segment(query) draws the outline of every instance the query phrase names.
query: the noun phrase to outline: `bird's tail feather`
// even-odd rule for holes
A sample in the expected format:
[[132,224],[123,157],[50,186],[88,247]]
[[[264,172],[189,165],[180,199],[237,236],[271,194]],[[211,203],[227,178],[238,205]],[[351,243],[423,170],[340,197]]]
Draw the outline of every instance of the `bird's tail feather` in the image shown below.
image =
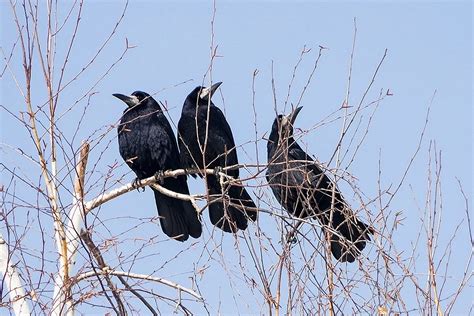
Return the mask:
[[244,210],[246,215],[253,221],[257,221],[257,208],[255,204],[246,189],[242,186],[232,185],[229,190],[229,196],[231,200],[231,203],[238,205],[240,209]]
[[[237,232],[239,229],[244,230],[248,227],[248,218],[254,221],[257,216],[256,207],[246,190],[242,187],[232,186],[229,190],[229,195],[230,199],[223,198],[221,186],[216,177],[209,176],[208,175],[207,180],[208,190],[209,194],[214,196],[210,202],[209,207],[209,214],[211,223],[226,232]],[[246,210],[245,207],[251,207],[255,209],[252,211]]]
[[370,235],[374,233],[373,228],[358,220],[353,213],[352,210],[341,207],[341,209],[334,209],[332,216],[332,221],[330,225],[328,225],[330,216],[329,211],[322,218],[322,223],[327,228],[325,231],[329,238],[331,251],[334,257],[341,262],[354,262],[356,258],[360,255],[362,250],[366,247],[367,242],[371,240]]
[[184,241],[188,239],[190,232],[188,229],[187,221],[183,213],[183,204],[181,200],[175,199],[165,195],[153,189],[156,204],[159,216],[160,216],[160,222],[163,232],[169,237],[179,241]]
[[189,235],[193,237],[194,238],[198,238],[201,236],[202,230],[202,225],[198,217],[196,210],[190,201],[181,201],[181,202],[183,206],[184,213],[184,217],[187,223],[188,231]]

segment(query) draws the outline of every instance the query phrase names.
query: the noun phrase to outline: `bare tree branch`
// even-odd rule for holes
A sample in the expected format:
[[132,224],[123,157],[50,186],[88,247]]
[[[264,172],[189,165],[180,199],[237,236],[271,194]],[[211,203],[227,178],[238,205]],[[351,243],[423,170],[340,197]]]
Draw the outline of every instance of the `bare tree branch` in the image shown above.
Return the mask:
[[[100,269],[103,270],[107,269],[107,266],[98,247],[94,244],[92,240],[89,232],[85,230],[81,230],[80,237],[82,239],[99,266]],[[112,303],[112,305],[115,311],[120,315],[126,315],[127,313],[126,311],[118,290],[111,280],[108,274],[104,274],[107,284],[113,294],[115,299],[118,306],[118,312],[115,308]]]
[[151,281],[159,283],[177,289],[178,291],[187,293],[199,300],[203,300],[203,297],[194,291],[190,289],[184,287],[174,282],[167,280],[163,278],[154,277],[149,275],[140,274],[129,272],[122,271],[111,269],[111,268],[100,271],[91,271],[82,273],[75,278],[74,282],[77,283],[87,278],[94,277],[98,274],[102,275],[107,274],[126,277]]

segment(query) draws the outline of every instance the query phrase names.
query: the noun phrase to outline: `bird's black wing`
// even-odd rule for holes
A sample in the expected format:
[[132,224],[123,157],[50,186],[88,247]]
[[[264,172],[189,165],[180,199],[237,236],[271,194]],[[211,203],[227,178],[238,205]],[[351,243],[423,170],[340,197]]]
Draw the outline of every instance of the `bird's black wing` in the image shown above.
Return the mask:
[[[210,108],[209,123],[208,147],[205,151],[209,151],[209,155],[216,158],[216,164],[210,164],[224,167],[238,164],[238,159],[233,136],[231,129],[222,111],[217,107],[212,105]],[[238,169],[226,172],[231,175],[237,178],[239,174]]]
[[[238,229],[246,230],[248,217],[254,222],[257,218],[256,206],[249,194],[243,186],[237,183],[227,188],[230,200],[217,202],[210,204],[209,211],[211,222],[225,231],[230,232],[234,232]],[[222,111],[217,107],[212,105],[210,108],[208,141],[205,155],[214,161],[209,161],[211,167],[217,166],[224,167],[230,166],[238,164],[238,158],[234,140],[231,129]],[[207,180],[210,193],[217,196],[223,192],[218,177],[208,176]],[[227,170],[225,173],[237,179],[239,175],[239,169]]]
[[[295,172],[296,182],[312,189],[315,189],[314,197],[318,204],[318,209],[323,210],[330,208],[332,200],[332,192],[334,184],[317,163],[296,143],[295,143],[290,147],[288,155],[290,161],[295,161],[293,168],[299,168],[303,172]],[[343,202],[339,192],[337,188],[335,188],[336,198],[337,202]]]
[[[196,119],[195,117],[196,113],[187,111],[182,113],[181,117],[178,123],[178,142],[180,154],[180,160],[182,168],[189,169],[196,168],[200,168],[202,165],[202,155],[197,141],[196,124]],[[195,178],[198,176],[195,174],[190,175]],[[201,178],[202,178],[202,174],[198,174]]]
[[127,164],[135,173],[139,179],[142,179],[153,175],[156,171],[155,164],[150,161],[151,157],[148,148],[150,145],[149,130],[149,126],[153,125],[148,115],[137,117],[138,114],[136,109],[125,111],[118,128],[118,134],[119,150],[120,154]]
[[[180,150],[181,161],[184,168],[203,167],[212,168],[218,166],[223,167],[237,163],[237,155],[235,149],[235,145],[231,129],[220,109],[213,105],[210,106],[209,120],[207,120],[207,106],[200,106],[197,113],[194,111],[183,111],[182,115],[178,123],[178,142]],[[201,151],[206,143],[206,150],[205,159],[206,165],[205,167]],[[232,175],[238,175],[238,171],[228,172]]]
[[[196,238],[200,236],[202,231],[201,224],[198,218],[196,211],[190,202],[170,197],[155,191],[155,198],[159,211],[160,216],[165,219],[170,218],[162,222],[163,229],[168,236],[172,237],[176,236],[176,232],[187,231],[192,237]],[[157,166],[161,166],[161,171],[181,169],[180,161],[180,157],[175,137],[170,124],[163,113],[159,113],[156,118],[159,123],[149,126],[149,134],[148,132],[150,153],[153,163]],[[179,176],[175,178],[170,177],[164,178],[162,186],[176,193],[189,194],[189,191],[185,176]]]
[[331,244],[331,251],[336,259],[342,262],[348,261],[352,263],[355,259],[366,246],[366,241],[370,240],[369,234],[373,232],[372,228],[357,219],[355,214],[345,202],[335,183],[327,176],[316,162],[296,144],[289,151],[289,157],[299,162],[290,163],[290,168],[300,168],[301,172],[293,172],[293,176],[300,185],[300,199],[305,200],[306,213],[314,215],[328,231]]

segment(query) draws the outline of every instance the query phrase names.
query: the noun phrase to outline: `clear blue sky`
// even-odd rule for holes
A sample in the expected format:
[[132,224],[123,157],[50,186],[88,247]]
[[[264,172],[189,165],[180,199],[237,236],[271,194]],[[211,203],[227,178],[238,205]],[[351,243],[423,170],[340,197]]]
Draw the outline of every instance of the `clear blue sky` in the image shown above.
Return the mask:
[[[403,185],[389,208],[402,211],[405,219],[394,235],[395,245],[407,255],[417,237],[427,188],[428,149],[431,141],[435,141],[437,150],[442,152],[443,238],[448,238],[465,215],[464,204],[456,178],[458,178],[472,204],[473,119],[472,106],[472,4],[468,2],[336,2],[235,2],[217,1],[214,25],[214,41],[218,56],[213,64],[212,81],[223,81],[220,93],[216,94],[214,103],[223,109],[233,130],[241,162],[255,162],[257,158],[254,141],[268,131],[274,118],[274,106],[271,85],[271,66],[273,61],[278,110],[284,112],[284,103],[294,67],[304,46],[313,50],[305,56],[298,70],[288,103],[296,103],[321,45],[325,47],[314,77],[301,103],[305,107],[296,124],[307,132],[300,141],[322,162],[328,162],[339,138],[341,119],[315,128],[325,117],[339,108],[345,96],[353,32],[353,18],[357,19],[357,39],[353,65],[350,105],[357,106],[386,48],[388,53],[365,104],[376,99],[380,89],[389,89],[394,95],[384,99],[376,113],[363,146],[348,170],[357,180],[357,186],[369,199],[377,196],[378,164],[381,159],[381,184],[386,188],[398,184],[417,146],[430,101],[431,109],[427,130],[419,153]],[[90,88],[122,53],[126,38],[133,47],[103,81],[97,85],[74,145],[91,135],[94,140],[111,125],[118,121],[124,108],[121,102],[112,97],[112,93],[128,94],[136,90],[145,90],[168,105],[170,119],[177,123],[185,96],[197,85],[201,84],[210,62],[212,5],[206,2],[168,2],[130,1],[122,25],[90,69],[68,89],[61,99],[59,112],[63,112]],[[152,259],[142,259],[136,266],[141,274],[157,270],[156,275],[170,278],[190,287],[190,270],[201,268],[206,269],[198,284],[208,301],[211,314],[216,312],[265,313],[265,306],[260,295],[254,292],[242,278],[234,238],[224,235],[222,248],[216,246],[221,237],[215,232],[214,241],[209,241],[212,231],[206,211],[203,218],[207,226],[203,239],[194,245],[189,257],[180,255],[169,264],[164,263],[191,245],[167,241],[156,224],[121,234],[140,221],[136,218],[149,218],[155,215],[151,192],[133,192],[104,206],[96,213],[104,223],[95,222],[101,232],[96,241],[120,234],[119,239],[126,239],[127,249],[116,249],[131,254],[141,243],[132,238],[147,240],[153,236],[162,241],[146,249]],[[67,78],[72,78],[94,54],[115,24],[123,9],[119,1],[85,4],[76,43],[73,48]],[[34,156],[35,152],[25,129],[1,109],[2,160],[27,172],[36,168],[4,145],[19,147]],[[91,153],[90,162],[100,158],[88,183],[98,183],[89,199],[100,189],[109,166],[122,161],[118,153],[116,134],[113,129]],[[469,252],[468,232],[464,223],[454,245],[449,275],[458,280]],[[1,104],[15,112],[26,110],[14,82],[8,72],[1,79]],[[2,22],[2,48],[8,53],[16,39],[8,3],[2,0],[0,7]],[[61,120],[60,125],[67,137],[73,134],[87,98]],[[274,219],[263,213],[259,227],[277,243],[279,236]],[[44,88],[39,67],[35,73],[34,96],[37,104],[44,102]],[[467,289],[454,310],[460,314],[468,311],[472,294]],[[124,175],[124,183],[135,178],[124,165],[113,171],[111,182]],[[257,68],[258,72],[255,82],[257,119],[256,132],[252,107],[252,75]],[[66,44],[61,42],[71,34],[70,29],[58,38],[57,58],[64,58]],[[266,162],[266,144],[261,140],[258,144],[259,162]],[[204,191],[201,182],[190,179],[190,189],[195,193]],[[12,71],[19,76],[21,61],[14,57]],[[343,185],[345,195],[358,207],[350,188]],[[365,255],[374,261],[377,253],[373,249]],[[416,306],[415,298],[405,297],[410,306]],[[277,261],[269,255],[268,268]],[[247,254],[243,265],[252,264]],[[9,178],[2,170],[2,182]],[[364,113],[365,124],[371,111]],[[35,195],[25,190],[25,197]],[[245,243],[239,239],[240,247],[245,248]],[[356,271],[357,265],[346,267]],[[256,273],[248,265],[248,273]],[[444,246],[449,240],[439,240]],[[109,254],[113,264],[114,253]]]

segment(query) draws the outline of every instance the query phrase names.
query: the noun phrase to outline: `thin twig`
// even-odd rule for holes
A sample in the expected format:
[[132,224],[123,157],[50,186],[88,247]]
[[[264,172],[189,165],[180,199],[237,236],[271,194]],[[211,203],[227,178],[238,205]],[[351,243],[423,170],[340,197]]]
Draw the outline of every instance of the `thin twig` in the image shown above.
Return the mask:
[[109,268],[110,269],[103,270],[91,271],[82,273],[75,278],[76,283],[83,280],[88,278],[97,276],[97,274],[108,274],[117,276],[121,276],[138,279],[157,282],[170,287],[174,288],[178,290],[189,294],[199,300],[203,300],[202,296],[192,290],[182,286],[174,282],[167,280],[163,278],[154,277],[150,275],[139,274],[130,272],[121,271]]
[[[81,230],[80,237],[87,247],[88,247],[89,251],[93,256],[97,263],[99,267],[102,271],[107,270],[108,268],[98,247],[94,244],[92,240],[89,232],[85,230]],[[106,280],[108,286],[112,292],[118,306],[118,311],[119,315],[126,315],[127,313],[126,311],[118,290],[111,280],[108,274],[102,274]],[[115,306],[111,305],[114,309],[115,311]]]

